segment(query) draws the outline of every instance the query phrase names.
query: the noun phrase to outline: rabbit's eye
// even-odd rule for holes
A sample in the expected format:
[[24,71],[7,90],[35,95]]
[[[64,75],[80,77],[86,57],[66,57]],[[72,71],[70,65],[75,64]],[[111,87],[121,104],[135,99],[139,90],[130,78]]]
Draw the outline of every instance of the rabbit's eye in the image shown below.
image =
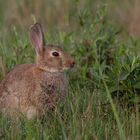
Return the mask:
[[53,52],[52,55],[56,57],[60,56],[59,55],[59,53],[57,52]]

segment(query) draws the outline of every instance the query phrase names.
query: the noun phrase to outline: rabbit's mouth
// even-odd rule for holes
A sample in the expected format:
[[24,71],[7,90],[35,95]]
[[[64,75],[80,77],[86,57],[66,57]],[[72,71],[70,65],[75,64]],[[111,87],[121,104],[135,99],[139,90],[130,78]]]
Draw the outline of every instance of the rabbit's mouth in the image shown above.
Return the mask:
[[73,68],[74,68],[75,64],[75,61],[71,60],[73,61],[70,61],[65,64],[64,63],[63,70],[67,70]]

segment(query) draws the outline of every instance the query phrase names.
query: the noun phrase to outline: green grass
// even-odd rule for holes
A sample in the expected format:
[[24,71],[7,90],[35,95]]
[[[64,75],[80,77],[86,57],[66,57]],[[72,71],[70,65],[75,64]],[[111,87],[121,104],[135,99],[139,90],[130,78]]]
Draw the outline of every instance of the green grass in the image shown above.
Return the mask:
[[[69,12],[69,25],[67,26],[67,30],[62,31],[61,29],[57,28],[45,30],[46,32],[45,36],[48,43],[59,44],[65,48],[74,58],[76,62],[76,67],[67,73],[70,80],[69,91],[65,104],[58,106],[54,112],[50,111],[46,113],[44,126],[41,126],[39,120],[28,121],[24,116],[19,123],[13,119],[5,118],[2,114],[0,117],[0,139],[11,140],[17,139],[29,140],[34,139],[55,140],[94,140],[138,140],[140,137],[140,89],[140,59],[139,52],[140,40],[132,37],[124,33],[122,29],[108,17],[107,13],[108,5],[103,3],[92,10],[89,0],[86,5],[86,9],[84,6],[84,2],[77,1],[73,1],[74,5]],[[3,27],[0,33],[0,79],[2,80],[6,73],[17,64],[28,63],[34,62],[35,53],[33,48],[30,43],[29,39],[28,28],[25,26],[19,26],[15,24],[9,27],[4,19],[4,9],[1,9],[2,13],[0,16],[0,26]],[[52,25],[55,25],[54,20]],[[97,14],[92,14],[93,12]],[[66,19],[68,19],[67,14]]]

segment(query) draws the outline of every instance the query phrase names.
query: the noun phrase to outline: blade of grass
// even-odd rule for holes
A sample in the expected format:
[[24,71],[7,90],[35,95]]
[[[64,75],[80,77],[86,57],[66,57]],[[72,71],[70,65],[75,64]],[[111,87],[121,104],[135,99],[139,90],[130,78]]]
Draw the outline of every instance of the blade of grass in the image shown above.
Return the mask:
[[[117,111],[113,102],[113,100],[111,96],[111,94],[105,81],[103,77],[102,80],[102,81],[106,91],[107,96],[111,105],[112,110],[117,123],[118,128],[120,137],[121,140],[125,140],[125,135],[122,127],[121,122],[118,115]],[[99,70],[100,72],[100,69]]]

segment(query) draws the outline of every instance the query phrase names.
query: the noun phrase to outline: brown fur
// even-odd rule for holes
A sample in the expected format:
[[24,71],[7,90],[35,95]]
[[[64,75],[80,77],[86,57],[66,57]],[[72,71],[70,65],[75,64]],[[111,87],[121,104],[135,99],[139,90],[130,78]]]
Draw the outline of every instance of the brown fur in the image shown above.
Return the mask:
[[[0,110],[5,113],[9,112],[12,113],[16,110],[24,114],[29,118],[40,117],[44,112],[46,108],[51,108],[55,107],[58,102],[62,100],[65,96],[67,91],[67,80],[64,73],[64,69],[69,69],[67,68],[73,67],[74,62],[72,58],[60,48],[56,47],[58,46],[50,45],[44,46],[44,37],[40,24],[37,23],[31,27],[31,39],[33,44],[34,44],[36,51],[36,64],[23,64],[16,67],[10,72],[7,75],[0,85]],[[52,56],[53,51],[59,52],[60,56],[56,57]]]

